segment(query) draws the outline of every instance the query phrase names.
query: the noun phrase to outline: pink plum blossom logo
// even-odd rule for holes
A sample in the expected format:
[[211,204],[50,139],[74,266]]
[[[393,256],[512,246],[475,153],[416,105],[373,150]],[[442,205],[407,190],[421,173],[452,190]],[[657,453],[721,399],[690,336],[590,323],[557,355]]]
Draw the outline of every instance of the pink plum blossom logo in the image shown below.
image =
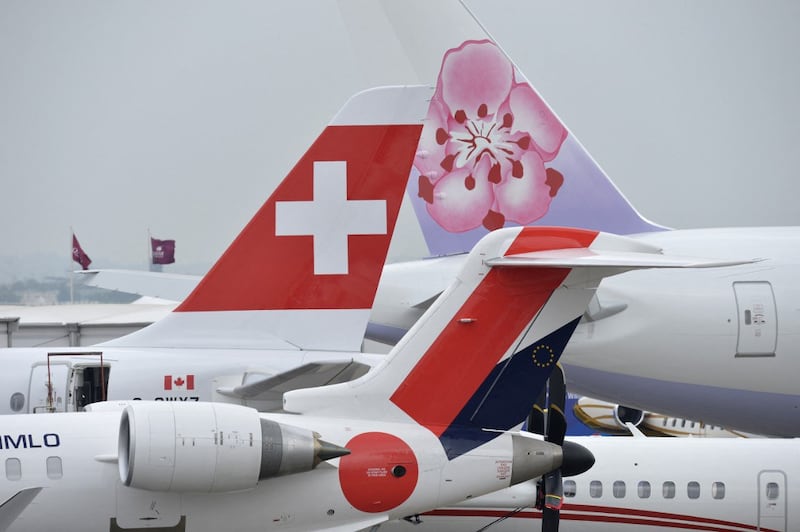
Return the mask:
[[563,182],[561,173],[544,165],[555,158],[567,134],[566,130],[527,82],[517,83],[513,65],[490,40],[467,42],[445,54],[414,164],[420,173],[418,194],[425,202],[428,213],[441,227],[450,232],[463,232],[482,226],[489,230],[500,228],[508,221],[528,224],[544,216]]

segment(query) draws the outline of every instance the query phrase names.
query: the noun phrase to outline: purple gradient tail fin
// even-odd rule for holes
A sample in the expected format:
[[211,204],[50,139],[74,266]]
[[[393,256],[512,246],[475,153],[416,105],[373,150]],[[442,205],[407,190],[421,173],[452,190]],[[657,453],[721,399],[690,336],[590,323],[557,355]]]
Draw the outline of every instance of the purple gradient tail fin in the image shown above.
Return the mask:
[[469,251],[486,232],[505,226],[534,225],[576,227],[623,235],[666,230],[641,216],[498,46],[489,39],[467,41],[445,53],[407,189],[431,255],[443,255]]

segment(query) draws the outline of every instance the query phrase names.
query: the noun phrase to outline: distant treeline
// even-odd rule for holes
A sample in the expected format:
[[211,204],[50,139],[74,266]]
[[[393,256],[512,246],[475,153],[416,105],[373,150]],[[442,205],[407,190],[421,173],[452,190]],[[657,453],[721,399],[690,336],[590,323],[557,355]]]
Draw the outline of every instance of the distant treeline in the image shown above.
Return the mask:
[[[0,285],[0,304],[30,305],[61,304],[70,303],[70,283],[68,278],[52,277],[44,280],[30,279]],[[78,303],[128,303],[138,298],[136,295],[93,287],[85,286],[76,280],[73,286],[73,302]]]

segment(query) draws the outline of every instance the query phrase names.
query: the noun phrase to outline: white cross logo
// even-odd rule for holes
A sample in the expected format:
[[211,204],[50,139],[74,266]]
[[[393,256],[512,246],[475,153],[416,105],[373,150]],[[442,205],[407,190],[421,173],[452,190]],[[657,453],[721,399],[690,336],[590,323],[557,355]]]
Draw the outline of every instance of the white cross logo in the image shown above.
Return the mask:
[[386,200],[347,200],[347,176],[346,161],[315,161],[313,179],[313,201],[286,201],[276,202],[276,236],[294,236],[313,235],[314,269],[315,275],[348,273],[348,235],[378,235],[387,233],[386,208]]

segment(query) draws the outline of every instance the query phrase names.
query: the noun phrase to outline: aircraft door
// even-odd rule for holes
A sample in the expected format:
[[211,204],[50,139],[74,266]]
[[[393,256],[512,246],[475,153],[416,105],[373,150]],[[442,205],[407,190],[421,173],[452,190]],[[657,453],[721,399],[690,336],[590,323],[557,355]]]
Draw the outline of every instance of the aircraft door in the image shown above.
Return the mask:
[[733,287],[735,293],[738,317],[738,339],[736,356],[775,356],[777,336],[777,315],[774,295],[770,283],[766,282],[734,282]]
[[72,381],[73,385],[74,410],[79,411],[83,411],[88,404],[106,400],[110,371],[110,366],[102,365],[104,366],[85,366],[75,368]]
[[71,366],[65,362],[58,362],[48,365],[44,363],[36,364],[32,367],[29,388],[29,412],[34,413],[61,412],[66,411],[67,396],[67,385]]
[[786,513],[787,509],[786,486],[787,482],[785,472],[774,470],[765,470],[758,473],[759,494],[758,498],[759,510],[758,520],[759,530],[766,529],[785,532],[787,524]]

